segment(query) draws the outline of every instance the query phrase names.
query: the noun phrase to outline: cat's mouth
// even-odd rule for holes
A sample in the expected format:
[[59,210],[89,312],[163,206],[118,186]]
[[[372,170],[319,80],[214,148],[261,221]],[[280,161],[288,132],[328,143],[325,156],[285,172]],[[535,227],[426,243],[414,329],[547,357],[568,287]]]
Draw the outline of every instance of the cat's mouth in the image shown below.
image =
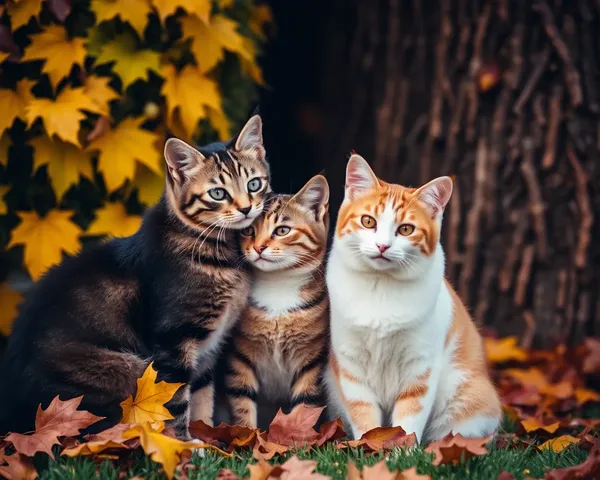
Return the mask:
[[384,254],[379,254],[379,255],[371,257],[369,257],[373,260],[382,260],[386,262],[390,262],[391,260],[383,255]]

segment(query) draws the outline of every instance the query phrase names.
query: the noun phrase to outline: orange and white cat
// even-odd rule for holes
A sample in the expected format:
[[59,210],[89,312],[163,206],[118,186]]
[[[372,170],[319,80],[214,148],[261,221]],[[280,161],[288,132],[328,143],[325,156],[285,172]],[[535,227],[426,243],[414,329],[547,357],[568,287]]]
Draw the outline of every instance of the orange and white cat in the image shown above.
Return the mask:
[[355,439],[372,428],[384,425],[400,426],[408,433],[415,433],[419,441],[437,440],[451,432],[471,437],[484,436],[496,431],[501,419],[501,403],[488,374],[482,339],[465,307],[444,277],[444,253],[439,242],[443,211],[452,194],[453,183],[449,177],[438,178],[417,189],[386,183],[377,178],[365,160],[358,155],[352,155],[347,166],[345,198],[339,212],[334,241],[327,268],[327,280],[331,309],[331,351],[326,380],[332,406],[350,425]]

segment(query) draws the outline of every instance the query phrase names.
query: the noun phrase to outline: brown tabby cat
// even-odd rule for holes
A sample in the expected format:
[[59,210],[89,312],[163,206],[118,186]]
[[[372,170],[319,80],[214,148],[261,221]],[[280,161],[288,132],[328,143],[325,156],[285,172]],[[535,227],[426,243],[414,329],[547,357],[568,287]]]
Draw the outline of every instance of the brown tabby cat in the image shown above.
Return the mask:
[[252,226],[242,230],[242,249],[247,261],[253,266],[254,276],[248,304],[234,330],[231,349],[228,355],[228,370],[225,377],[225,387],[235,424],[257,427],[257,399],[265,400],[270,403],[285,402],[293,406],[302,403],[310,405],[323,405],[321,378],[327,356],[328,334],[328,301],[323,272],[323,261],[326,250],[328,227],[328,209],[329,189],[325,178],[319,175],[312,178],[297,195],[274,195],[262,216]]

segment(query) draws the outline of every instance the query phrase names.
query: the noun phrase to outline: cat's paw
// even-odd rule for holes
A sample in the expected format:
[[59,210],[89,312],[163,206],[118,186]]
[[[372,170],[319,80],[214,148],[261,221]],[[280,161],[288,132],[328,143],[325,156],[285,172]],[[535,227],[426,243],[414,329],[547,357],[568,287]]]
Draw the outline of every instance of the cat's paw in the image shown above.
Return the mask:
[[[195,452],[199,457],[204,458],[206,455],[206,448],[202,447],[192,448],[192,452]],[[200,445],[204,443],[199,439],[192,439],[191,442]]]

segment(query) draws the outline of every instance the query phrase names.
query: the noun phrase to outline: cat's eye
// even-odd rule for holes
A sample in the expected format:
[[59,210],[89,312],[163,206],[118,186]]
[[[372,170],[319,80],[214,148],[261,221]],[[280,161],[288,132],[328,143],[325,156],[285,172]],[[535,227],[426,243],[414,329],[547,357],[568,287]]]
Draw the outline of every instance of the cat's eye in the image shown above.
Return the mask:
[[414,231],[415,230],[415,226],[410,224],[403,224],[398,228],[398,232],[400,235],[407,236],[411,235]]
[[363,215],[361,218],[361,222],[364,227],[370,229],[371,229],[375,228],[377,223],[375,219],[372,217],[368,215]]
[[247,187],[249,193],[253,193],[258,191],[262,187],[262,183],[261,179],[257,178],[254,178],[248,182]]
[[254,233],[254,229],[251,227],[247,227],[241,230],[241,234],[244,236],[251,237]]
[[211,198],[218,201],[224,200],[227,196],[227,193],[225,189],[221,188],[213,188],[209,190],[208,189],[208,193]]
[[277,236],[284,236],[288,234],[291,230],[291,228],[287,226],[278,226],[274,231],[274,235]]

